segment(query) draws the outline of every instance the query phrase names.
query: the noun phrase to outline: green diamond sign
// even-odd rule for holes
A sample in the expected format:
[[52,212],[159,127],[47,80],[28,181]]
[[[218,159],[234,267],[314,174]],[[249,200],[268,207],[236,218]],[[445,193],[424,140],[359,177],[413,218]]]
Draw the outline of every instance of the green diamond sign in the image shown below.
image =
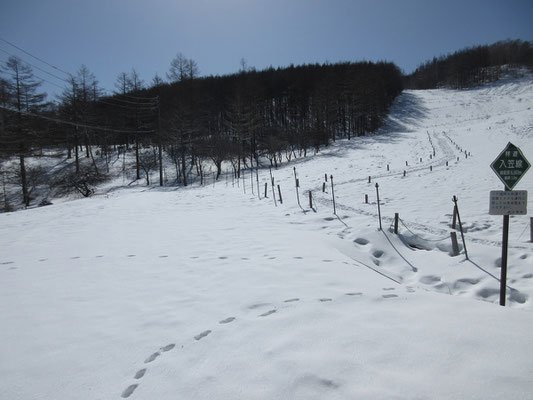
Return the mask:
[[506,147],[492,163],[491,167],[496,174],[508,189],[512,190],[530,167],[530,164],[524,156],[519,148],[509,142]]

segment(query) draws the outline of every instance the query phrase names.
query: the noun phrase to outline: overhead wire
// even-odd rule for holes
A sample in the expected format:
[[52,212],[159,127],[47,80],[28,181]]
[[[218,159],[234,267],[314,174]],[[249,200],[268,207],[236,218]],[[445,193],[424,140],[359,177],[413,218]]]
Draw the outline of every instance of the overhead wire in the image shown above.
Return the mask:
[[[140,97],[114,92],[114,96],[121,96],[135,100],[142,100],[143,102],[136,101],[136,102],[126,100],[116,97],[110,98],[111,100],[137,106],[135,107],[136,111],[141,106],[152,106],[149,108],[154,108],[156,105],[158,100],[158,96],[152,97]],[[32,54],[16,45],[0,37],[0,41],[4,42],[35,59],[58,71],[62,72],[70,78],[73,78],[72,74],[61,69]],[[72,82],[69,81],[47,71],[19,57],[22,61],[35,68],[57,79],[70,85]],[[35,74],[32,74],[37,78],[61,89],[65,89],[65,87],[60,86],[57,84],[41,77]],[[101,101],[106,104],[124,108],[127,106],[122,106],[103,101],[98,99],[97,101]],[[16,56],[16,55],[0,48],[1,51],[11,56]]]
[[106,127],[86,125],[86,124],[77,123],[70,121],[61,120],[56,118],[48,117],[42,115],[29,112],[14,110],[8,107],[2,106],[0,104],[0,108],[16,113],[20,113],[26,115],[51,121],[53,122],[60,123],[80,127],[84,127],[90,129],[99,130],[109,132],[119,133],[136,134],[140,134],[155,133],[155,130],[123,130]]
[[22,52],[41,62],[56,70],[65,74],[68,76],[71,76],[71,74],[55,66],[32,54],[12,43],[0,37],[0,41],[2,41],[8,44]]

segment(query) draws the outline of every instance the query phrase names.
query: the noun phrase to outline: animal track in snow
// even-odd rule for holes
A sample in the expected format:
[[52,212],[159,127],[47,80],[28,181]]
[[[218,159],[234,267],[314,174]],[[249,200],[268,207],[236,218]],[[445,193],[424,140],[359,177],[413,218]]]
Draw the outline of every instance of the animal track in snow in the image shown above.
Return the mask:
[[369,241],[367,239],[361,238],[357,238],[353,241],[356,243],[360,245],[365,245],[369,244]]
[[387,291],[393,291],[397,289],[393,287],[388,287],[390,288],[382,288],[382,290]]
[[169,344],[161,348],[161,351],[166,352],[172,350],[175,346],[175,344]]
[[424,284],[430,285],[441,281],[441,279],[437,276],[432,275],[428,275],[420,278],[419,281]]
[[194,335],[194,339],[198,341],[207,336],[213,331],[209,330],[206,330],[195,336]]
[[454,289],[463,289],[468,288],[479,283],[479,279],[468,278],[464,278],[456,281],[453,286]]
[[364,293],[360,292],[348,292],[350,293],[345,293],[346,296],[360,296]]
[[320,298],[319,301],[322,302],[330,302],[333,300],[330,298]]
[[131,254],[126,256],[129,258],[136,257],[136,255],[135,254]]
[[272,310],[270,310],[264,313],[259,315],[259,317],[265,317],[270,315],[276,313],[276,310],[274,309]]
[[150,363],[154,361],[155,359],[159,357],[161,353],[159,352],[155,352],[147,358],[144,362],[145,363]]
[[296,302],[300,300],[299,298],[293,298],[285,300],[284,301],[285,303]]
[[270,303],[256,303],[258,304],[254,304],[248,307],[248,309],[252,310],[254,309],[261,308],[266,306],[270,306],[272,304]]
[[229,317],[223,320],[219,321],[219,324],[225,324],[233,322],[236,318],[234,317]]
[[144,369],[142,369],[136,372],[136,373],[134,377],[134,379],[141,379],[145,374],[147,370],[145,367]]
[[372,255],[376,258],[380,258],[384,255],[384,251],[380,250],[377,250],[373,251]]
[[399,296],[395,294],[385,294],[383,295],[382,296],[382,297],[387,299],[388,298],[394,298]]
[[120,396],[123,398],[128,398],[135,390],[138,386],[137,384],[132,384],[134,385],[131,385],[123,391],[122,395]]

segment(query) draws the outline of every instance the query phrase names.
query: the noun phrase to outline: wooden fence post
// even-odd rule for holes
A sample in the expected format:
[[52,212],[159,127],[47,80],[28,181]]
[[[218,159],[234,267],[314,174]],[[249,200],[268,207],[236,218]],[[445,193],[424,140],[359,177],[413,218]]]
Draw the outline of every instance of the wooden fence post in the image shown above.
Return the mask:
[[326,182],[323,182],[322,189],[323,194],[325,191],[326,186]]
[[269,197],[267,195],[267,186],[268,186],[267,182],[265,182],[264,189],[264,196],[265,198]]
[[533,217],[531,217],[530,220],[530,242],[533,242]]
[[312,193],[310,189],[309,192],[309,206],[312,210],[313,206],[312,199]]
[[458,245],[456,232],[450,232],[450,234],[452,245],[452,256],[456,256],[459,255],[459,247]]
[[391,170],[389,168],[389,164],[387,164],[387,171]]
[[406,176],[406,172],[404,169],[403,174],[404,178]]
[[368,179],[368,183],[371,183],[371,176],[369,176]]
[[283,204],[283,201],[281,191],[279,183],[277,186],[278,190],[280,204]]
[[453,212],[452,225],[452,229],[456,229],[457,210],[455,205],[454,204]]
[[368,194],[365,194],[365,204],[368,204]]
[[395,213],[394,226],[394,233],[397,234],[398,234],[398,225],[399,217],[399,213]]

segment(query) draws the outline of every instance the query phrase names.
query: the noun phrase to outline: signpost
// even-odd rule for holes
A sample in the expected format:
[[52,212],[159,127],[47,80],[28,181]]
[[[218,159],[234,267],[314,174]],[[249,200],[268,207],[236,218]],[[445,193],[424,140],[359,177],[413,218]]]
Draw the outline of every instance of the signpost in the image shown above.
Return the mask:
[[530,167],[530,164],[524,156],[519,148],[509,142],[505,148],[492,163],[491,167],[496,174],[504,184],[505,191],[491,191],[489,214],[494,215],[503,215],[502,253],[501,262],[500,297],[500,305],[505,306],[506,290],[507,264],[509,221],[509,215],[523,215],[527,213],[527,191],[513,191],[513,189]]

